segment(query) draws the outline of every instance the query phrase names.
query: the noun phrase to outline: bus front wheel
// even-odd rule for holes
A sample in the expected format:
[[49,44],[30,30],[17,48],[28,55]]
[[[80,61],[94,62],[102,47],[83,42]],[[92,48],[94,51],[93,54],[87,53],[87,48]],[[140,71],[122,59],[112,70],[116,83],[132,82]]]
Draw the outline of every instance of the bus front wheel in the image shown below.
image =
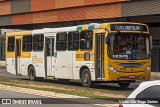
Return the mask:
[[118,83],[121,88],[127,88],[130,84],[131,83]]
[[93,83],[91,80],[91,78],[90,71],[88,69],[84,69],[81,74],[81,78],[82,86],[87,87],[92,87]]
[[36,76],[34,67],[32,66],[30,66],[29,69],[29,80],[34,81],[36,80]]

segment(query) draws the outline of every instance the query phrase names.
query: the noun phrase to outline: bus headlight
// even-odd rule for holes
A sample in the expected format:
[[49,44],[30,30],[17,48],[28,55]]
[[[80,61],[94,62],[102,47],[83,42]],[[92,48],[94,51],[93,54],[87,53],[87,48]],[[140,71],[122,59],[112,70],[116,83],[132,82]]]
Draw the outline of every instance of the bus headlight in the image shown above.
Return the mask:
[[118,73],[118,71],[112,67],[111,66],[107,66],[107,69],[113,71],[114,73]]
[[147,69],[143,72],[147,72],[151,70],[151,66],[147,67]]

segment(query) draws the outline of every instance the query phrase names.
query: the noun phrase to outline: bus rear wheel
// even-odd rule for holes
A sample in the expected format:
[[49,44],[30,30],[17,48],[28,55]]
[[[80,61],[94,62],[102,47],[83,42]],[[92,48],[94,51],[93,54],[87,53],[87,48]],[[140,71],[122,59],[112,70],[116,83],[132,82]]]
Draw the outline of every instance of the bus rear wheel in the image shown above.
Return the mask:
[[131,83],[118,83],[121,88],[127,88],[130,84]]
[[88,69],[84,69],[81,74],[81,78],[82,86],[87,87],[92,87],[93,85],[93,81],[92,83],[91,78],[90,71]]
[[32,66],[30,66],[29,69],[29,80],[34,81],[36,80],[36,76],[34,67]]

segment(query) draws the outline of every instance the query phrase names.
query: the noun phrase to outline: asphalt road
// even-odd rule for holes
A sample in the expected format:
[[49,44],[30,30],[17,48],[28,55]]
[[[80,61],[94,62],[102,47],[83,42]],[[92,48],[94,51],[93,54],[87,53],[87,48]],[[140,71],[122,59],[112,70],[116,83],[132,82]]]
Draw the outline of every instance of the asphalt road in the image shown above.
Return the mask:
[[[72,101],[70,101],[62,99],[53,99],[53,102],[56,104],[51,104],[35,105],[0,105],[0,107],[10,107],[8,106],[15,107],[85,107],[83,106],[88,107],[101,107],[99,106],[98,106],[90,104],[80,104],[76,102]],[[7,99],[11,99],[10,98],[14,99],[18,98],[22,99],[22,97],[25,101],[25,98],[33,98],[35,99],[44,98],[44,97],[33,95],[24,94],[15,92],[0,90],[0,98]],[[3,99],[0,99],[1,100]],[[43,103],[43,100],[42,101]],[[57,104],[58,103],[60,104]]]
[[0,77],[7,78],[17,78],[24,79],[28,79],[28,77],[22,76],[16,76],[11,74],[5,71],[7,70],[4,69],[0,69]]

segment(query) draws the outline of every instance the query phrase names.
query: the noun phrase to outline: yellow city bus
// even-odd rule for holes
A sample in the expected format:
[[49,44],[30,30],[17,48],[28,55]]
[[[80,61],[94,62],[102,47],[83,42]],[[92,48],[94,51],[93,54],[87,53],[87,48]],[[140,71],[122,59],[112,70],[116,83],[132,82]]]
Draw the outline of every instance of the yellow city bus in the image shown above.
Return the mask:
[[11,73],[16,75],[20,75],[29,76],[29,80],[35,80],[38,78],[43,78],[71,80],[80,80],[83,86],[88,87],[92,86],[96,82],[105,82],[118,83],[120,87],[126,88],[133,82],[137,80],[149,80],[151,71],[150,40],[148,26],[144,24],[127,22],[113,22],[111,23],[103,23],[101,24],[95,23],[70,27],[56,28],[41,29],[37,30],[20,32],[7,33],[6,38],[6,51],[7,71]]

